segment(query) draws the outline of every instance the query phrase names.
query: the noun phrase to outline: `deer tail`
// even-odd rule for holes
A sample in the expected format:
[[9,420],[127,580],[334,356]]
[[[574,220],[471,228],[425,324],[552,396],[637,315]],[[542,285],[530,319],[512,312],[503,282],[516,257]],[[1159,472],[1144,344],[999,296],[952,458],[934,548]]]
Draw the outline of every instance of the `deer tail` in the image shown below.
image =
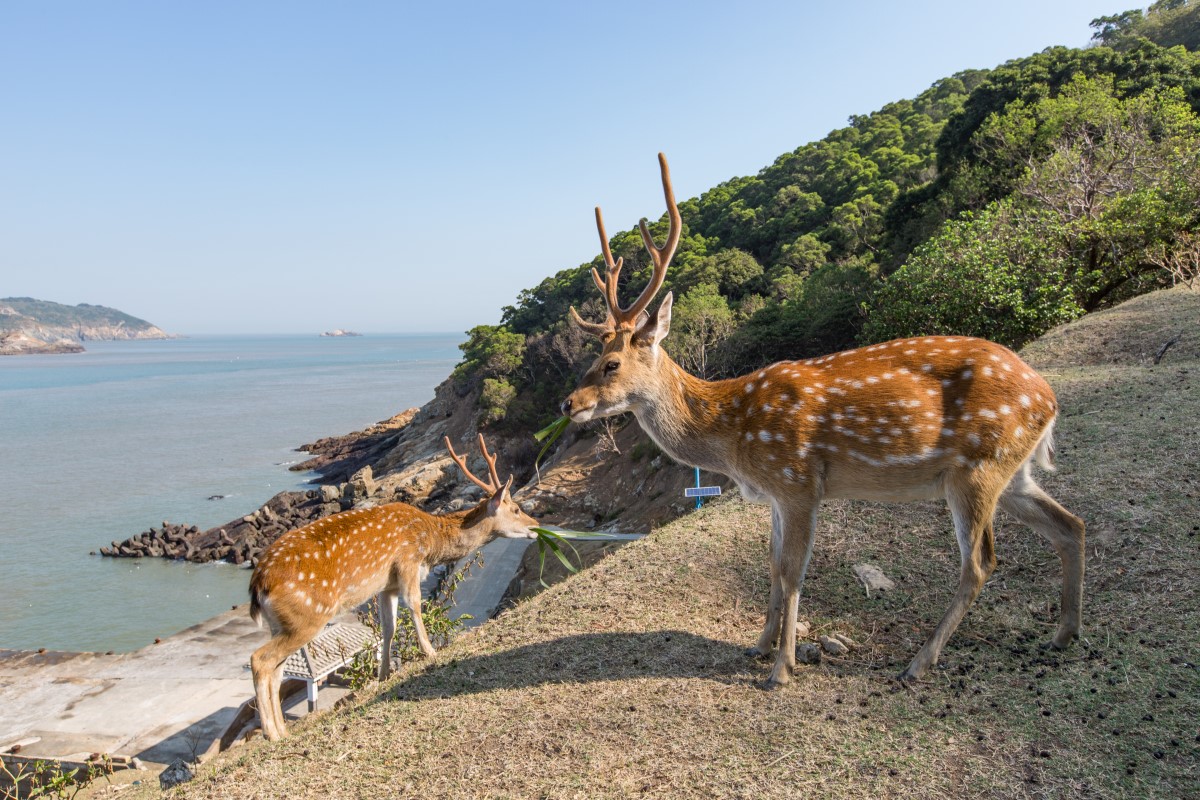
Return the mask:
[[1049,424],[1043,432],[1035,448],[1033,457],[1037,464],[1047,471],[1055,471],[1055,466],[1054,462],[1055,450],[1053,435],[1056,419],[1052,419]]

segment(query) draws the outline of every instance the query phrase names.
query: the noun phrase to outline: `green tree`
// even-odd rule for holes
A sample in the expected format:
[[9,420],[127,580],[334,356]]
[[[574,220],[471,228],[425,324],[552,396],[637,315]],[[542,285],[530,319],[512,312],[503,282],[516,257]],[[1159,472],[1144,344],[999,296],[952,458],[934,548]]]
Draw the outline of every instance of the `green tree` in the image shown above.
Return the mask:
[[735,317],[726,299],[712,283],[703,283],[693,287],[674,304],[672,312],[671,334],[665,342],[668,351],[683,365],[702,378],[707,378],[709,371],[709,357],[713,349],[728,337],[735,327]]
[[501,377],[510,375],[520,368],[525,352],[525,337],[502,326],[480,325],[468,330],[468,340],[458,346],[465,356],[455,370],[454,375],[461,380],[476,378]]
[[1020,213],[1008,202],[995,204],[979,214],[967,213],[960,219],[946,224],[938,235],[918,248],[903,268],[892,274],[872,296],[869,317],[859,338],[864,344],[915,335],[948,334],[979,336],[1017,347],[1055,324],[1076,318],[1084,312],[1076,300],[1053,240],[1061,238],[1060,224],[1051,214]]

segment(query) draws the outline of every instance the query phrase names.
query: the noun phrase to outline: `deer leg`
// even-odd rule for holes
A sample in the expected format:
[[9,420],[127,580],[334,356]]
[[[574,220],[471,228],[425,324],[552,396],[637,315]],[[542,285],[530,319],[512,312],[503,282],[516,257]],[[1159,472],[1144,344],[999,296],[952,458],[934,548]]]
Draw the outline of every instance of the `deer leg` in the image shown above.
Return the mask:
[[777,570],[779,577],[779,603],[782,628],[779,637],[779,647],[773,669],[763,688],[767,690],[775,690],[789,682],[795,665],[796,635],[799,596],[811,554],[819,499],[815,495],[779,512],[782,534],[777,554]]
[[392,645],[395,634],[399,597],[399,591],[394,589],[387,589],[379,593],[377,598],[382,644],[378,675],[380,681],[386,680],[390,674],[392,665]]
[[781,603],[781,589],[778,564],[778,553],[782,539],[782,524],[778,509],[772,508],[772,535],[770,545],[770,593],[766,621],[762,632],[755,645],[745,651],[746,655],[757,658],[763,658],[770,653],[779,636],[782,612]]
[[427,635],[423,622],[421,611],[420,575],[415,569],[411,574],[407,576],[404,583],[403,602],[410,611],[412,616],[413,625],[421,651],[426,657],[432,659],[437,655]]
[[1002,509],[1046,538],[1059,556],[1063,571],[1059,626],[1051,644],[1060,649],[1069,645],[1079,634],[1081,623],[1084,573],[1085,569],[1085,523],[1065,509],[1046,493],[1031,477],[1028,462],[1016,474],[998,501]]
[[264,737],[272,741],[284,738],[287,734],[279,693],[282,676],[283,664],[287,657],[313,638],[316,631],[283,631],[276,634],[265,644],[251,655],[251,666],[256,698],[256,705]]
[[978,478],[956,483],[952,477],[947,480],[947,500],[953,517],[961,558],[960,578],[957,590],[950,606],[929,638],[899,678],[906,681],[919,679],[936,662],[943,647],[958,626],[995,567],[993,519],[997,500],[996,494],[981,488]]

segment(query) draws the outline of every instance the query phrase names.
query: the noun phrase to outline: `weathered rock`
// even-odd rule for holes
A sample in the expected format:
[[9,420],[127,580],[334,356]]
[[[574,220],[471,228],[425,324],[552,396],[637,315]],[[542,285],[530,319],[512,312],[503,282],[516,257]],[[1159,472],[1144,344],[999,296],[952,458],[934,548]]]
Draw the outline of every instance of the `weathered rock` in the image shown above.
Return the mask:
[[172,788],[178,785],[192,780],[194,776],[187,764],[181,759],[175,759],[159,776],[160,787],[164,790]]
[[835,638],[823,635],[819,637],[822,648],[828,653],[832,655],[839,656],[845,655],[849,652],[849,648],[842,642]]
[[816,645],[812,643],[802,643],[797,646],[796,651],[796,659],[798,663],[818,665],[822,659],[822,654],[820,648]]
[[872,590],[881,592],[895,589],[895,584],[883,572],[879,567],[868,563],[854,564],[852,568],[860,583],[865,587],[866,595],[870,598]]

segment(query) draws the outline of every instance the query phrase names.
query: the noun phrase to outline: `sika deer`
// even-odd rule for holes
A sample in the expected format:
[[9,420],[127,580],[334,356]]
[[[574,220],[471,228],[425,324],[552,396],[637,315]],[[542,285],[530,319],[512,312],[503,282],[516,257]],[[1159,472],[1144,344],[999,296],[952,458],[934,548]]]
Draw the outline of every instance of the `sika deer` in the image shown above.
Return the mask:
[[512,477],[502,487],[495,468],[496,456],[488,453],[481,434],[478,441],[489,470],[488,483],[472,474],[446,438],[445,443],[453,459],[469,480],[485,490],[486,495],[473,509],[434,516],[402,502],[338,513],[284,534],[264,551],[250,582],[250,616],[258,623],[267,618],[273,638],[253,653],[251,663],[258,712],[265,738],[275,740],[287,735],[279,695],[283,664],[289,655],[312,640],[332,617],[377,595],[384,647],[379,669],[380,681],[389,676],[391,668],[390,645],[394,634],[399,601],[410,610],[420,648],[427,658],[436,655],[422,623],[420,583],[432,566],[458,560],[497,537],[534,538],[537,521],[522,511],[509,495]]
[[807,360],[780,362],[739,378],[708,383],[683,371],[660,346],[671,325],[672,293],[668,293],[653,318],[644,311],[660,287],[683,229],[664,156],[658,155],[671,226],[665,246],[656,247],[643,219],[639,227],[655,266],[651,282],[628,309],[617,305],[617,282],[623,261],[613,261],[599,208],[595,213],[608,274],[591,273],[609,308],[605,324],[586,322],[571,308],[574,323],[602,340],[602,352],[561,407],[576,423],[630,411],[656,443],[676,461],[732,476],[747,499],[772,505],[771,591],[765,628],[749,655],[765,656],[778,640],[780,648],[765,688],[774,689],[788,682],[795,665],[795,632],[799,594],[810,557],[818,505],[826,497],[900,501],[944,497],[950,507],[962,558],[957,593],[940,623],[900,677],[918,680],[933,664],[994,568],[993,517],[997,505],[1044,536],[1059,555],[1064,573],[1059,626],[1051,644],[1061,649],[1077,637],[1080,628],[1084,567],[1084,523],[1049,497],[1031,478],[1032,462],[1052,469],[1052,432],[1058,409],[1051,386],[1016,355],[1000,345],[976,338],[936,336],[892,341]]

